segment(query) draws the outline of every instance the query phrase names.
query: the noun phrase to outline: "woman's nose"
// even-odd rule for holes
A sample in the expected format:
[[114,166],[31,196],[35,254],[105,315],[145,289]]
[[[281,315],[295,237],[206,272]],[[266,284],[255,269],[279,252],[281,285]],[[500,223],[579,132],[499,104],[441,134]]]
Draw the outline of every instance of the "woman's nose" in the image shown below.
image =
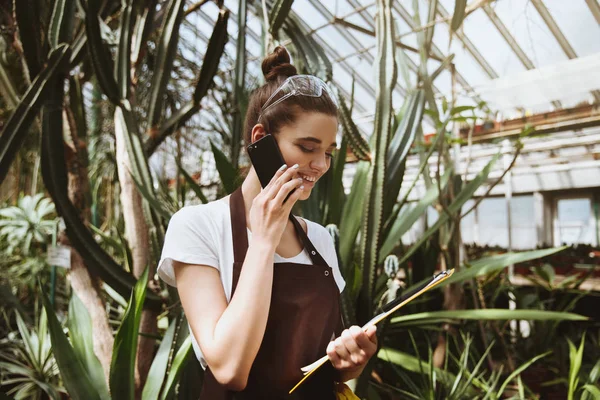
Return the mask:
[[311,163],[311,167],[316,170],[318,170],[322,172],[325,172],[329,166],[328,163],[328,156],[325,154],[320,154],[314,158]]

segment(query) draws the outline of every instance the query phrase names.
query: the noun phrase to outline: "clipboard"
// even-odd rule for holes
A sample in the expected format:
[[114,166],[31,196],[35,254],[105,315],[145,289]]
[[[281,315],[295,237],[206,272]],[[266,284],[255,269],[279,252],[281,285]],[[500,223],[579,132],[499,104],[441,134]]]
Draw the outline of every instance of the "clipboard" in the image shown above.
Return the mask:
[[[388,303],[382,307],[382,312],[374,317],[362,327],[363,331],[366,331],[370,326],[375,325],[388,317],[402,307],[417,297],[432,289],[453,275],[454,269],[443,271],[435,275],[430,282],[425,283],[411,292],[400,297]],[[301,368],[301,369],[305,375],[289,392],[290,395],[317,370],[329,360],[327,354],[313,363]]]

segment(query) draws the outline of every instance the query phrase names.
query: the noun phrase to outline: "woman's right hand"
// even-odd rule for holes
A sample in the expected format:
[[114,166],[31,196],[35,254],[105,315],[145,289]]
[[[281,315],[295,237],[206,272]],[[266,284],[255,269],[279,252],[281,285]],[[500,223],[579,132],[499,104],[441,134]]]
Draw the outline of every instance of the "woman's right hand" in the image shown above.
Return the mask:
[[[297,176],[298,164],[291,167],[278,170],[269,183],[254,199],[249,214],[249,219],[253,237],[271,243],[275,246],[278,245],[287,224],[292,207],[303,193],[302,178]],[[284,201],[290,192],[296,189],[285,202]]]

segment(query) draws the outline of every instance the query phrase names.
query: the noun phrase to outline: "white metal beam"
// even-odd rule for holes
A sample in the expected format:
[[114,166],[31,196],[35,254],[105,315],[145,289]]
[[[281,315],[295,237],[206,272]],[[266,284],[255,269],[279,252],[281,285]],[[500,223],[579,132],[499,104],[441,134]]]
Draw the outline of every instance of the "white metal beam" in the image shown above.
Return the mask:
[[[564,35],[558,26],[556,22],[545,5],[542,0],[531,0],[532,3],[561,47],[569,59],[577,58],[577,54]],[[596,90],[592,92],[596,102],[600,103],[600,92]]]

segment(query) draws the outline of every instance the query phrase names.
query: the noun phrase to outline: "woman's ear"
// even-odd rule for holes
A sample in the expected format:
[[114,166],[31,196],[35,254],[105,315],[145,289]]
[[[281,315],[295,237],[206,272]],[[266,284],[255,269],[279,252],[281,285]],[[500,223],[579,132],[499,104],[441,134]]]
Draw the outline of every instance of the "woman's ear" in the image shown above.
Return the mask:
[[253,128],[251,134],[251,143],[253,143],[265,136],[267,135],[267,133],[264,128],[265,127],[261,124],[255,124]]

